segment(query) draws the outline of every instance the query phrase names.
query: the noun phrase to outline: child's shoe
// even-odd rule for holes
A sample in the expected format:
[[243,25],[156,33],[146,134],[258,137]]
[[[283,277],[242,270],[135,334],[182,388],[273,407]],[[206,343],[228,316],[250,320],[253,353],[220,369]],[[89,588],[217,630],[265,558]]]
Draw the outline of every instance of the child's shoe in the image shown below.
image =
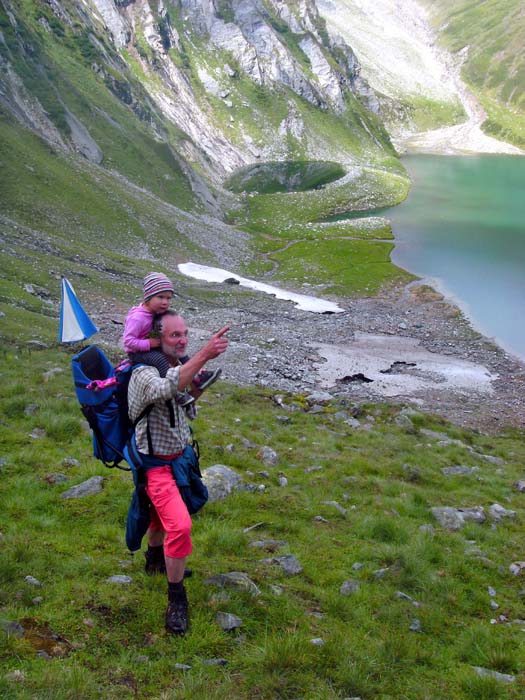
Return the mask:
[[182,407],[185,408],[189,406],[194,403],[195,399],[190,393],[185,391],[183,392],[178,392],[175,398],[175,402]]
[[203,391],[214,383],[218,379],[222,372],[223,371],[219,368],[213,371],[202,370],[193,378],[192,383],[199,391]]

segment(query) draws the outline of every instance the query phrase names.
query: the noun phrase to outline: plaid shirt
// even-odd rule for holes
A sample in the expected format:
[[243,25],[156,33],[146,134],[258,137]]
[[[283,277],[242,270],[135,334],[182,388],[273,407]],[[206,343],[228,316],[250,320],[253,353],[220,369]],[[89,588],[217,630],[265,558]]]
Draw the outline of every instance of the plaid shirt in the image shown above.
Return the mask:
[[[152,440],[154,455],[171,455],[181,452],[191,441],[191,434],[184,410],[172,400],[178,391],[179,367],[173,367],[169,369],[165,378],[161,378],[158,371],[155,367],[143,365],[133,370],[128,389],[129,416],[134,422],[147,405],[154,404],[151,412],[137,424],[135,431],[137,448],[141,453],[148,454],[147,428],[148,423]],[[170,411],[166,405],[166,401],[171,401],[175,420],[174,428],[170,424]]]

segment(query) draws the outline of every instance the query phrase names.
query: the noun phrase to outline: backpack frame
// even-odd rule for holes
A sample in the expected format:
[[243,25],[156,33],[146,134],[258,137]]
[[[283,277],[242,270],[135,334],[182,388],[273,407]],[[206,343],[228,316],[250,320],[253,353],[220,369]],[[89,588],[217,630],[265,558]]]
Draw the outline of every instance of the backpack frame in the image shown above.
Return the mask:
[[89,345],[72,358],[71,363],[76,395],[82,411],[93,433],[93,455],[107,467],[111,468],[116,467],[125,471],[130,471],[127,467],[120,466],[120,462],[128,460],[124,449],[134,432],[135,425],[152,410],[153,405],[148,405],[134,422],[129,418],[127,392],[132,370],[139,365],[132,365],[128,360],[124,360],[114,367],[102,349],[96,345]]

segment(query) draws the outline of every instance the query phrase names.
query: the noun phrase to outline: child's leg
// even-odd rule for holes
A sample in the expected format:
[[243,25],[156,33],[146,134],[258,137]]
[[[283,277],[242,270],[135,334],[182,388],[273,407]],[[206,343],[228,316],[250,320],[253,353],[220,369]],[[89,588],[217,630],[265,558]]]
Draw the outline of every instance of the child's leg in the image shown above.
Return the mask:
[[[129,353],[130,361],[134,364],[144,364],[156,367],[158,370],[161,377],[166,377],[167,371],[171,366],[166,356],[159,350],[150,350],[150,351],[139,353]],[[180,405],[185,406],[192,404],[195,398],[185,391],[179,391],[175,397],[175,402]]]
[[130,361],[134,364],[143,364],[153,366],[157,368],[161,377],[165,377],[168,370],[171,366],[166,356],[159,350],[150,350],[150,351],[134,353],[129,353]]

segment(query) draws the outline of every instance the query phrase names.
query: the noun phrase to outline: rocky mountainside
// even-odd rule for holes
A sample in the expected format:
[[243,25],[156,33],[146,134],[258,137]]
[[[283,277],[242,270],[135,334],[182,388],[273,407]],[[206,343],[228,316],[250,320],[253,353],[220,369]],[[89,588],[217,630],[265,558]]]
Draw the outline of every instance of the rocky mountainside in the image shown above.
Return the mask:
[[[109,133],[128,129],[117,112],[123,109],[134,117],[134,126],[157,144],[164,144],[196,193],[204,200],[199,174],[216,185],[228,173],[258,159],[274,159],[329,156],[349,163],[357,158],[389,155],[393,152],[378,115],[376,96],[360,76],[360,67],[350,47],[329,34],[313,0],[297,3],[194,0],[136,0],[42,1],[18,3],[2,0],[0,15],[0,58],[2,66],[0,102],[3,111],[55,146],[75,151],[97,164],[110,164],[126,176],[122,154],[110,154],[98,134],[101,125]],[[319,125],[322,118],[332,128],[325,130]]]
[[[208,333],[220,319],[233,324],[230,380],[267,383],[286,389],[311,389],[320,382],[325,356],[315,347],[305,356],[305,338],[325,338],[342,352],[358,333],[409,334],[432,352],[448,353],[451,346],[462,360],[473,361],[502,377],[493,408],[510,411],[509,422],[521,421],[522,403],[516,384],[507,381],[508,357],[478,337],[475,352],[470,328],[452,325],[448,305],[430,308],[427,301],[404,303],[402,286],[409,276],[390,264],[391,234],[387,221],[377,216],[365,226],[323,221],[332,214],[394,205],[405,197],[409,184],[383,123],[395,110],[417,121],[410,103],[366,83],[350,42],[320,15],[314,0],[296,2],[225,0],[0,0],[0,163],[2,168],[0,226],[2,288],[0,292],[1,339],[10,344],[56,339],[60,275],[69,277],[101,329],[101,339],[116,343],[121,332],[121,316],[137,297],[142,276],[154,268],[166,271],[176,281],[176,303],[193,327]],[[323,297],[347,275],[366,299],[343,298],[341,320],[288,310],[280,303],[224,285],[211,286],[182,276],[177,264],[190,260],[274,281],[298,290],[305,286]],[[226,190],[225,179],[243,165],[273,161],[334,161],[346,174],[322,189],[266,196]],[[336,376],[337,392],[364,400],[384,383],[367,376],[368,366]],[[451,392],[445,413],[463,421],[464,394]],[[411,349],[403,346],[381,368],[412,366]],[[445,405],[431,390],[425,396],[425,406]],[[269,333],[275,340],[275,350],[266,352]],[[432,123],[439,100],[426,113]],[[407,323],[410,314],[423,316],[412,326]],[[377,51],[387,53],[385,41]]]

